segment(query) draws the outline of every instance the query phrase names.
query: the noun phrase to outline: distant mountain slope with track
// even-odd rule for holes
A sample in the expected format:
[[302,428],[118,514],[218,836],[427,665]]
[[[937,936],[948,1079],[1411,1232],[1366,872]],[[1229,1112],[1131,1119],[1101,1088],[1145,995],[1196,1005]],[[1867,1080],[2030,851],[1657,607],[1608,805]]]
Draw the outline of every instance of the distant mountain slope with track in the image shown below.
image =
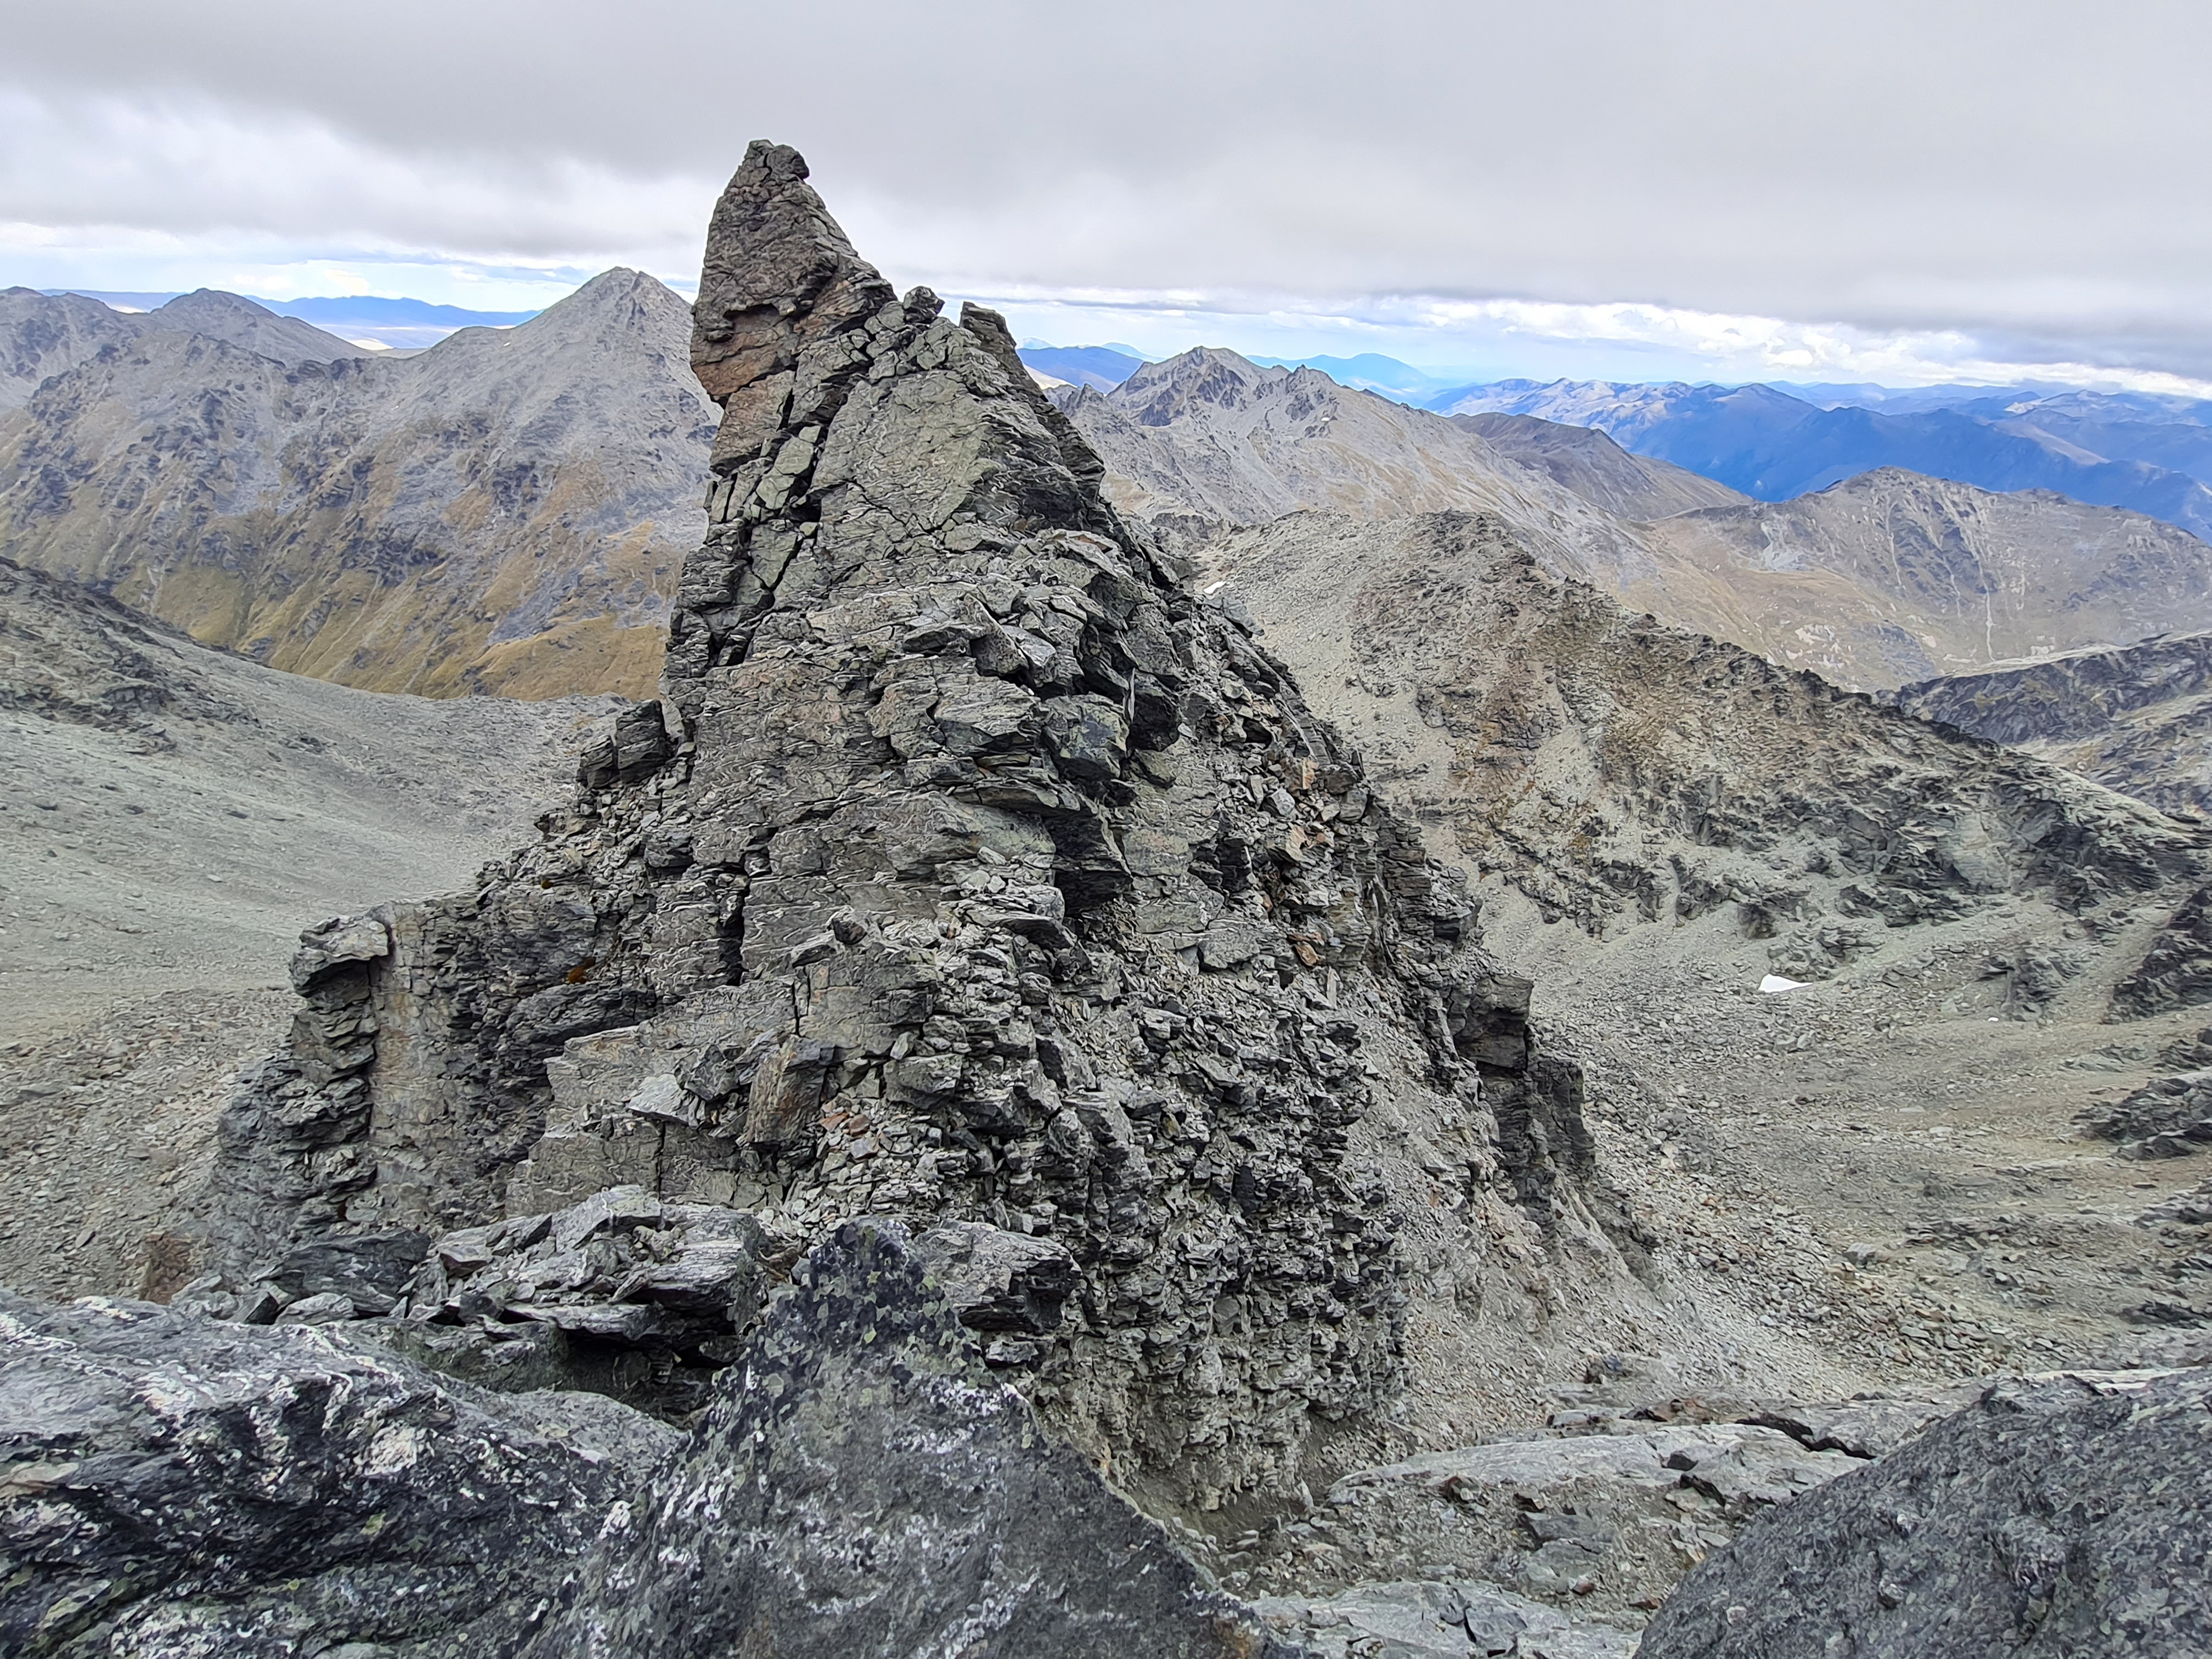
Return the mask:
[[2212,817],[2212,632],[2159,636],[2122,647],[2079,652],[1905,686],[1895,696],[1903,709],[2023,750],[2166,810]]

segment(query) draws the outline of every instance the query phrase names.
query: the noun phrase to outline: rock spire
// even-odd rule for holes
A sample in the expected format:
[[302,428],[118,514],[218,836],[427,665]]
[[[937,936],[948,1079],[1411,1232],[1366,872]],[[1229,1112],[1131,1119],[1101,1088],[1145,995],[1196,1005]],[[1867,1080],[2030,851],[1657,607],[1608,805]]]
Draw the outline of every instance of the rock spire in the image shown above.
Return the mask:
[[[1317,1432],[1386,1405],[1401,1385],[1408,1194],[1370,1121],[1382,1100],[1432,1147],[1431,1231],[1500,1203],[1547,1213],[1589,1152],[1573,1068],[1532,1055],[1525,983],[1498,978],[1471,947],[1472,908],[1243,623],[1099,497],[1099,462],[1024,371],[1001,319],[972,305],[953,321],[926,289],[899,298],[849,246],[788,148],[756,143],[715,210],[696,313],[694,364],[722,409],[703,543],[685,565],[665,658],[665,733],[636,714],[586,764],[576,805],[459,899],[391,908],[314,934],[295,971],[307,1000],[290,1047],[242,1091],[228,1120],[215,1255],[241,1293],[281,1241],[338,1241],[479,1229],[433,1252],[398,1317],[559,1325],[572,1340],[653,1340],[653,1322],[558,1312],[581,1302],[636,1302],[647,1278],[543,1240],[591,1237],[611,1191],[640,1260],[736,1233],[701,1221],[702,1206],[749,1212],[746,1272],[769,1271],[850,1217],[896,1217],[915,1231],[995,1367],[1103,1468],[1206,1506],[1289,1485]],[[716,1364],[714,1348],[673,1336],[657,1365]]]

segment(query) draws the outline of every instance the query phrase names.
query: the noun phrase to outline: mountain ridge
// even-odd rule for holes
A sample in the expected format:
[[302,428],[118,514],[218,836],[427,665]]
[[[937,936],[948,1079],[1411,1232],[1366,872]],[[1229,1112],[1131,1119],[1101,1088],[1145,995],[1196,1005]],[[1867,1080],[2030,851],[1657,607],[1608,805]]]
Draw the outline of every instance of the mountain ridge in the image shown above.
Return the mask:
[[2002,492],[2040,487],[2090,504],[2130,508],[2202,536],[2212,535],[2212,485],[2183,471],[2129,455],[2112,459],[2016,420],[1995,424],[1950,406],[1890,413],[1850,404],[1823,409],[1769,385],[1505,381],[1445,392],[1426,406],[1447,413],[1510,412],[1601,428],[1632,452],[1666,459],[1768,501],[1790,499],[1879,467],[1896,467]]
[[[1859,476],[1787,503],[1752,501],[1695,471],[1634,453],[1597,428],[1492,413],[1446,417],[1341,387],[1315,369],[1261,367],[1219,349],[1200,349],[1141,369],[1113,392],[1058,392],[1054,399],[1109,464],[1109,495],[1184,545],[1197,548],[1231,526],[1254,526],[1299,510],[1346,511],[1380,520],[1413,511],[1460,509],[1496,513],[1549,568],[1595,582],[1625,604],[1851,685],[1890,686],[2030,652],[2103,642],[2177,625],[2212,626],[2212,549],[2186,532],[2136,514],[2045,496],[2007,495],[1887,470]],[[2117,576],[2134,570],[2145,587],[2131,599]]]
[[1899,708],[2024,750],[2166,810],[2212,817],[2212,633],[2155,635],[2127,646],[2073,652],[1903,686],[1893,696]]
[[592,690],[649,691],[657,674],[663,625],[709,438],[707,406],[686,362],[687,305],[648,276],[615,269],[514,329],[465,328],[422,354],[399,362],[357,349],[329,362],[290,365],[204,335],[127,327],[0,420],[0,533],[22,562],[101,586],[216,643],[281,667],[366,687],[453,696],[477,688],[528,696]]
[[149,333],[173,331],[218,339],[292,367],[374,355],[357,344],[282,315],[241,296],[209,289],[176,296],[157,309],[135,313],[118,312],[100,301],[73,294],[49,295],[21,286],[0,291],[0,413],[23,406],[45,380],[89,360],[101,349]]

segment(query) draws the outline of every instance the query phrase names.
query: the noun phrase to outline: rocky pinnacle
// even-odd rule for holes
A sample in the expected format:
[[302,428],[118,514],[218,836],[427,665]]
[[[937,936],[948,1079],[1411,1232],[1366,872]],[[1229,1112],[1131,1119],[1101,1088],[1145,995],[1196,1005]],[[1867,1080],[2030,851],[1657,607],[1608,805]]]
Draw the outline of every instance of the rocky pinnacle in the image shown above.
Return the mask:
[[319,936],[295,972],[307,1000],[293,1044],[242,1091],[228,1117],[213,1257],[236,1282],[288,1240],[459,1227],[563,1209],[612,1188],[748,1212],[799,1248],[859,1215],[955,1231],[979,1289],[962,1304],[992,1364],[1103,1468],[1201,1504],[1288,1486],[1315,1436],[1385,1407],[1401,1386],[1407,1278],[1403,1183],[1363,1145],[1382,1097],[1430,1125],[1443,1186],[1422,1224],[1462,1227],[1474,1203],[1544,1218],[1572,1196],[1589,1152],[1573,1068],[1533,1054],[1524,982],[1499,978],[1473,948],[1472,907],[1367,785],[1358,757],[1307,708],[1285,667],[1098,495],[1099,462],[1025,374],[1000,317],[971,306],[954,322],[926,289],[899,299],[844,239],[790,149],[756,143],[715,210],[696,307],[694,364],[725,412],[706,500],[708,532],[685,566],[665,658],[665,737],[632,720],[587,763],[576,805],[461,898],[386,909]]

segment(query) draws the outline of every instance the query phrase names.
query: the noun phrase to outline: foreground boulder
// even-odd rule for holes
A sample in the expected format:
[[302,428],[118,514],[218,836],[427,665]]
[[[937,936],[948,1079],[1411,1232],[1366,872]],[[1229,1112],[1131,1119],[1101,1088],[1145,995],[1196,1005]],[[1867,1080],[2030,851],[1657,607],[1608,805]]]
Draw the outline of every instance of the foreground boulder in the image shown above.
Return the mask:
[[660,1474],[636,1524],[594,1559],[564,1611],[527,1651],[536,1659],[666,1659],[724,1651],[788,1659],[1295,1659],[1244,1605],[1210,1590],[1164,1531],[1113,1492],[1081,1456],[1044,1434],[1027,1403],[987,1372],[903,1228],[892,1222],[848,1222],[805,1260],[692,1440]]
[[946,1255],[891,1222],[849,1223],[806,1259],[716,1389],[701,1428],[689,1437],[592,1394],[482,1392],[368,1346],[368,1326],[257,1328],[137,1304],[0,1304],[0,1651],[28,1656],[347,1656],[349,1659],[696,1656],[1114,1659],[1296,1659],[1245,1605],[1212,1591],[1168,1534],[1112,1492],[1080,1455],[1046,1434],[1022,1396],[994,1378],[931,1268]]
[[1691,1575],[1654,1620],[1638,1650],[1643,1659],[2091,1659],[2100,1656],[2199,1656],[2212,1647],[2212,1370],[2086,1374],[2001,1382],[1971,1407],[1863,1472],[1831,1483],[1756,1521],[1733,1546]]
[[619,1529],[654,1462],[678,1437],[649,1419],[591,1395],[485,1395],[392,1357],[346,1346],[325,1328],[249,1328],[136,1303],[87,1301],[57,1309],[0,1295],[0,1650],[11,1655],[226,1656],[226,1659],[343,1652],[393,1659],[509,1652],[607,1528]]

